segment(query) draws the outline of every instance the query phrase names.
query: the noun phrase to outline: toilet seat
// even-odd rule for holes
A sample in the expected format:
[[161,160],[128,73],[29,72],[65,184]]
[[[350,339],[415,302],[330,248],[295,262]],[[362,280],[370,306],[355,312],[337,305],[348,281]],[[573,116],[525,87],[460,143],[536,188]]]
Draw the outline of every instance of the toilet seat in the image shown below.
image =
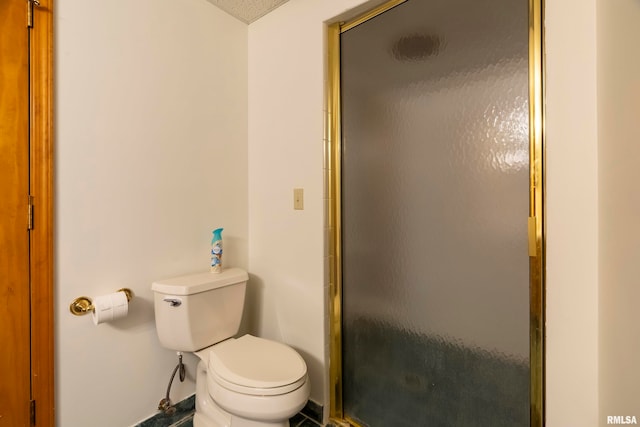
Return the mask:
[[245,335],[237,339],[229,339],[210,348],[208,359],[208,376],[225,389],[244,394],[265,396],[285,394],[297,389],[307,381],[307,371],[305,362],[295,350],[283,344],[250,335]]

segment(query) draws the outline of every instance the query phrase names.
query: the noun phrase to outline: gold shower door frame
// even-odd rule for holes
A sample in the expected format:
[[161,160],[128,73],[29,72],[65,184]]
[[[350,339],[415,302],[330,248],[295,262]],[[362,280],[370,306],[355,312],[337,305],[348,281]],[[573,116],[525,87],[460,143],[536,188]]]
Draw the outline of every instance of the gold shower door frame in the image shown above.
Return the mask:
[[[530,170],[528,234],[529,244],[530,286],[530,427],[544,427],[545,413],[545,260],[544,189],[544,126],[543,93],[544,67],[543,61],[544,31],[542,24],[545,0],[529,0],[529,166]],[[350,419],[343,411],[342,378],[342,281],[341,181],[340,34],[406,1],[402,0],[391,0],[374,9],[346,22],[340,22],[327,26],[328,44],[324,152],[326,189],[325,200],[327,207],[325,225],[328,231],[327,252],[329,267],[329,336],[330,344],[329,377],[330,397],[329,418],[335,424],[341,426],[359,426],[356,422]]]

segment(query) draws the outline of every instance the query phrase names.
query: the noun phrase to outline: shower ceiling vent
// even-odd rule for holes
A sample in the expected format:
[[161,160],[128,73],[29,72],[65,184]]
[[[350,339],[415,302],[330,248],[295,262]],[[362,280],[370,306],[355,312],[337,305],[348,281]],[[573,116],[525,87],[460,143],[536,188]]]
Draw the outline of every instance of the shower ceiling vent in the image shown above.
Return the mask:
[[206,0],[238,19],[248,24],[256,20],[270,12],[288,1],[289,0]]

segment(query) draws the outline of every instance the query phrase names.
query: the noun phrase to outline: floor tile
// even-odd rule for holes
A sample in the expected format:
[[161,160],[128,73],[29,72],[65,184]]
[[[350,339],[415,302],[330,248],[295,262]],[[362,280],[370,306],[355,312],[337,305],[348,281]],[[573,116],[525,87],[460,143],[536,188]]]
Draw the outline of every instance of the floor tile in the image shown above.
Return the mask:
[[302,423],[297,426],[298,427],[318,427],[321,425],[310,419],[306,418]]

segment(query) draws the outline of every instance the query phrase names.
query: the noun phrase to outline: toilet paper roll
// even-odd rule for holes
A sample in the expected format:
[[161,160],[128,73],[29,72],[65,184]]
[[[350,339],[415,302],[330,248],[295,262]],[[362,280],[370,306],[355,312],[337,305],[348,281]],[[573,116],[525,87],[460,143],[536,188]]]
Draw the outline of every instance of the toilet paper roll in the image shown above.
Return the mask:
[[111,294],[96,297],[93,302],[94,309],[92,315],[93,321],[96,325],[125,317],[128,315],[128,301],[125,292],[116,292]]

